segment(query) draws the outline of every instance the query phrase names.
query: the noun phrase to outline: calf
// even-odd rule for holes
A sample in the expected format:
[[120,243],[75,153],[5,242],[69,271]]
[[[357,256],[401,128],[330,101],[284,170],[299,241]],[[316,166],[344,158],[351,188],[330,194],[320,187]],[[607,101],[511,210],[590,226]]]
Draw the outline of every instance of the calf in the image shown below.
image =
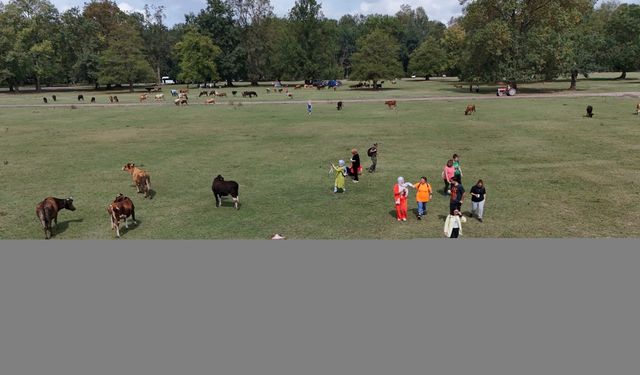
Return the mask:
[[81,94],[77,96],[77,100],[80,101],[84,101],[84,96]]
[[149,197],[150,191],[150,176],[147,172],[137,167],[136,168],[134,163],[128,163],[123,166],[122,170],[130,173],[133,181],[136,186],[138,193],[144,193],[144,198]]
[[43,97],[43,101],[46,105],[48,102],[48,101],[46,97]]
[[343,102],[342,101],[338,101],[337,104],[337,110],[342,110],[343,106]]
[[157,94],[154,96],[154,100],[158,101],[159,100],[164,100],[162,101],[166,100],[164,98],[164,94]]
[[590,105],[588,105],[586,109],[587,114],[586,116],[590,118],[594,117],[593,116],[593,107]]
[[244,97],[249,96],[247,97],[252,98],[254,96],[258,97],[257,96],[257,93],[254,91],[245,91],[242,93],[242,97]]
[[93,103],[97,102],[96,101],[96,98],[95,97],[91,97],[91,98],[90,102]]
[[212,189],[216,202],[216,207],[220,207],[222,202],[222,196],[226,196],[230,195],[233,199],[235,209],[238,210],[238,196],[239,186],[237,182],[233,181],[225,181],[221,175],[217,175],[213,180]]
[[60,210],[65,209],[73,211],[76,209],[73,205],[73,198],[69,198],[63,199],[51,197],[47,197],[36,206],[36,212],[44,231],[45,235],[45,239],[50,239],[52,235],[52,222],[57,226],[57,215]]
[[148,97],[148,94],[142,94],[144,95],[140,95],[139,100],[141,102],[146,101]]
[[137,224],[135,217],[135,208],[133,202],[127,197],[120,193],[114,200],[107,208],[107,211],[110,217],[111,225],[112,230],[116,230],[116,236],[120,239],[120,233],[119,228],[120,220],[124,221],[125,228],[129,229],[128,228],[127,217],[132,216],[133,224]]
[[397,108],[397,104],[396,100],[389,100],[385,101],[385,105],[386,105],[390,108],[388,109]]
[[57,99],[56,95],[52,95],[52,98],[54,102],[58,100]]
[[475,105],[467,105],[466,109],[465,110],[465,115],[468,115],[476,112],[476,108]]

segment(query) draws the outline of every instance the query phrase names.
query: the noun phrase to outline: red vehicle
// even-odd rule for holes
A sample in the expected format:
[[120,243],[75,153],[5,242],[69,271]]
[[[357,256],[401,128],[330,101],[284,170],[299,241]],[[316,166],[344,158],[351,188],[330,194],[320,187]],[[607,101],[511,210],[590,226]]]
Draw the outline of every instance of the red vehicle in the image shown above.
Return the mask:
[[507,87],[498,87],[496,95],[499,96],[504,96],[505,94],[508,96],[515,96],[517,92],[517,90],[509,85],[505,86]]

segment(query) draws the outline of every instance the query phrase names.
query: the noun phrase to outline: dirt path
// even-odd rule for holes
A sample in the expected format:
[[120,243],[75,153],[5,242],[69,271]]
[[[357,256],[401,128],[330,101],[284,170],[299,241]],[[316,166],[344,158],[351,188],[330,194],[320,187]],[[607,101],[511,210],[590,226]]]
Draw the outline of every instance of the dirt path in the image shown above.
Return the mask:
[[[529,99],[562,98],[599,97],[617,97],[640,98],[640,92],[625,92],[593,93],[563,92],[561,93],[521,94],[511,97],[500,97],[489,95],[463,96],[442,96],[407,98],[398,98],[388,97],[384,98],[356,99],[311,100],[313,104],[334,104],[340,100],[344,103],[382,103],[387,100],[395,100],[399,102],[446,101],[465,101],[488,100],[512,100]],[[238,104],[246,105],[293,104],[305,104],[308,100],[280,100],[272,101],[246,100],[233,102],[233,99],[217,102],[216,105],[225,105]],[[105,104],[73,104],[75,108],[98,107],[128,107],[170,105],[174,104],[169,100],[164,102],[131,103]],[[36,107],[47,108],[69,108],[72,104],[4,104],[0,104],[0,108],[32,108]],[[193,102],[189,105],[207,105],[202,102]]]

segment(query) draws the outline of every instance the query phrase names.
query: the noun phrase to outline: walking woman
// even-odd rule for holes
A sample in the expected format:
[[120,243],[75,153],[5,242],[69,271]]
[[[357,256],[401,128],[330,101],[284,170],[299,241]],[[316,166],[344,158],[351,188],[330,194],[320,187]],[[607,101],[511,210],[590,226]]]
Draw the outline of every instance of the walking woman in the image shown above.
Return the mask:
[[413,187],[412,183],[406,183],[403,177],[398,177],[397,182],[394,186],[394,195],[396,211],[398,221],[407,221],[407,207],[408,187]]
[[350,171],[353,177],[353,182],[356,183],[359,181],[358,176],[359,172],[361,171],[361,167],[359,153],[358,155],[357,149],[353,148],[351,152],[352,153],[351,164],[351,169]]
[[466,222],[466,218],[462,216],[459,210],[455,210],[453,213],[447,216],[444,227],[444,235],[449,238],[458,238],[462,233],[462,223]]
[[418,209],[418,215],[416,219],[421,220],[423,215],[425,217],[427,210],[427,204],[432,198],[432,190],[431,186],[428,182],[426,177],[423,176],[418,183],[413,186],[416,188],[416,198]]
[[477,219],[481,222],[483,222],[483,216],[484,206],[486,195],[486,190],[483,183],[483,179],[479,179],[476,185],[471,188],[472,201],[471,216],[476,215]]
[[453,165],[453,160],[449,159],[443,169],[442,176],[444,184],[444,193],[446,194],[450,194],[450,185],[453,178],[455,174],[455,169]]
[[337,167],[331,163],[332,169],[331,169],[335,174],[334,189],[334,193],[341,192],[345,192],[345,180],[346,168],[344,160],[339,160]]

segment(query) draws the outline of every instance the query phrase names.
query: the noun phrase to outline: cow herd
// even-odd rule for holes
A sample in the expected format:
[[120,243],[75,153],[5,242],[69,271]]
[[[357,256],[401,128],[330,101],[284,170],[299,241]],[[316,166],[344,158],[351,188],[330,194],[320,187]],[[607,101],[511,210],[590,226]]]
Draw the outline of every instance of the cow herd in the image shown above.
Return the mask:
[[[52,227],[57,226],[57,218],[59,211],[66,209],[71,211],[75,211],[74,201],[72,197],[64,198],[48,197],[36,205],[36,215],[44,231],[45,239],[50,239],[53,235]],[[122,222],[127,230],[129,226],[128,218],[131,218],[132,224],[137,225],[135,213],[135,206],[132,200],[120,192],[111,203],[109,203],[106,209],[110,220],[111,229],[115,230],[117,239],[121,237],[120,228]],[[223,197],[231,196],[235,209],[239,210],[239,184],[234,181],[225,181],[221,175],[217,175],[213,180],[211,189],[214,195],[216,207],[221,207]],[[152,199],[151,180],[149,173],[148,173],[131,162],[126,164],[122,167],[122,171],[130,173],[133,182],[136,187],[138,193],[144,194],[144,198]]]

